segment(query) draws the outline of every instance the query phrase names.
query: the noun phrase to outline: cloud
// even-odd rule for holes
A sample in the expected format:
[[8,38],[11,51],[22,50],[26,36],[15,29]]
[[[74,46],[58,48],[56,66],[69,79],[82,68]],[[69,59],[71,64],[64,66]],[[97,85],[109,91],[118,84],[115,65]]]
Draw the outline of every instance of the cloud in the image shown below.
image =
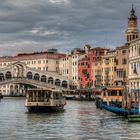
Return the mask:
[[[116,0],[118,1],[110,0],[62,0],[36,0],[38,1],[30,0],[1,0],[0,11],[0,55],[6,55],[8,50],[8,55],[13,55],[17,53],[17,50],[22,51],[41,51],[46,49],[50,47],[54,47],[62,51],[70,50],[75,47],[83,47],[85,43],[91,44],[96,47],[97,46],[115,46],[122,45],[125,41],[125,31],[127,27],[127,20],[129,16],[131,8],[132,0]],[[140,12],[139,8],[140,4],[139,0],[135,0],[134,4],[138,18],[140,20]]]
[[70,1],[66,0],[48,0],[52,3],[61,3],[66,4]]
[[37,28],[33,28],[30,30],[24,31],[24,33],[38,36],[50,36],[57,35],[57,32],[55,31],[48,31],[43,28],[44,27],[39,27]]

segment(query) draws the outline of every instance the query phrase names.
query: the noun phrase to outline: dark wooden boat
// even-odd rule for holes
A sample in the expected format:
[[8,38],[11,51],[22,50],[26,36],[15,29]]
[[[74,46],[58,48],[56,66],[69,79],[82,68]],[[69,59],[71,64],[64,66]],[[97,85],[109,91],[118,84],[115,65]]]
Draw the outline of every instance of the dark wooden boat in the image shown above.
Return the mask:
[[[133,115],[139,114],[139,110],[138,107],[132,107],[130,103],[131,103],[131,100],[128,96],[126,99],[125,95],[129,95],[125,93],[126,91],[125,87],[105,87],[107,88],[103,88],[101,95],[101,97],[96,100],[96,104],[97,108],[99,108],[107,110],[113,113],[117,113],[116,114],[124,116]],[[127,105],[126,103],[127,101]]]
[[122,116],[128,116],[129,114],[134,115],[139,114],[139,109],[138,108],[134,108],[129,111],[128,109],[125,109],[121,107],[120,108],[116,106],[114,106],[102,104],[102,108],[109,111],[113,113],[115,113]]

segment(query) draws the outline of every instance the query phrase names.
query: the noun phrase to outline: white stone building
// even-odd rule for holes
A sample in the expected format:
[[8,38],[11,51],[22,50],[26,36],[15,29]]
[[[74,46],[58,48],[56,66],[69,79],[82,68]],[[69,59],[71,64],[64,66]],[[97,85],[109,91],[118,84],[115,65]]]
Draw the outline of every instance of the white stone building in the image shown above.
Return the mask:
[[[46,71],[54,73],[58,73],[59,71],[59,59],[65,56],[65,54],[63,54],[57,53],[57,50],[51,49],[45,52],[27,53],[19,54],[16,56],[11,57],[13,56],[0,57],[0,69],[5,68],[10,65],[17,62],[21,62],[25,64],[28,67],[38,70],[42,71]],[[23,85],[21,88],[19,84],[6,84],[8,85],[4,85],[0,86],[0,92],[4,95],[9,95],[11,91],[10,88],[10,87],[14,87],[13,88],[12,92],[15,94],[19,94],[23,92]],[[1,76],[1,72],[0,71],[0,76]],[[0,78],[1,81],[1,77]]]
[[130,42],[129,53],[129,87],[130,91],[134,90],[135,89],[139,89],[140,87],[140,38],[139,38],[137,39],[136,39]]
[[68,54],[64,57],[60,59],[59,60],[59,71],[61,75],[62,73],[62,75],[67,77],[71,82],[71,88],[75,89],[78,88],[79,88],[79,84],[78,69],[78,62],[85,54],[85,50],[83,50],[79,48],[76,48],[72,50],[70,54]]

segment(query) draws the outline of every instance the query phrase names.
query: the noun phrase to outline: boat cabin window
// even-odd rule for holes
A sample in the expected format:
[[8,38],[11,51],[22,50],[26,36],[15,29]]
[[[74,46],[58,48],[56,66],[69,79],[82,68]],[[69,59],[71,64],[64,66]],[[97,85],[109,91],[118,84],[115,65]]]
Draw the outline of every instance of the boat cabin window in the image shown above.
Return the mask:
[[103,96],[106,96],[106,91],[104,89],[103,94]]
[[117,91],[119,92],[119,96],[122,96],[122,90]]
[[94,92],[95,95],[101,95],[101,92]]
[[108,90],[108,96],[117,96],[117,90]]
[[108,90],[108,96],[122,96],[122,90]]
[[53,98],[56,99],[61,99],[62,97],[62,93],[56,92],[53,93]]
[[70,92],[70,90],[68,91],[63,91],[64,94],[74,94],[76,92],[71,90]]
[[36,90],[34,91],[29,91],[27,95],[27,100],[30,102],[44,102],[49,101],[49,100],[51,97],[51,92],[46,90]]

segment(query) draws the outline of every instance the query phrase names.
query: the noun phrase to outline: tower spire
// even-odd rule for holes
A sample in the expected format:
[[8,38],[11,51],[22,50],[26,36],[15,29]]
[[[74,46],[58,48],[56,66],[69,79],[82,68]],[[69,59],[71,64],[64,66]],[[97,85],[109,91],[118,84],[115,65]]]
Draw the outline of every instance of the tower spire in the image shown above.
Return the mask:
[[139,34],[138,28],[137,25],[137,16],[135,14],[134,4],[132,2],[132,7],[130,13],[130,15],[128,19],[128,26],[126,32],[127,42],[131,42],[130,41],[135,39],[138,38]]
[[136,19],[137,19],[136,14],[135,16],[134,4],[132,2],[132,7],[129,19],[131,20]]

